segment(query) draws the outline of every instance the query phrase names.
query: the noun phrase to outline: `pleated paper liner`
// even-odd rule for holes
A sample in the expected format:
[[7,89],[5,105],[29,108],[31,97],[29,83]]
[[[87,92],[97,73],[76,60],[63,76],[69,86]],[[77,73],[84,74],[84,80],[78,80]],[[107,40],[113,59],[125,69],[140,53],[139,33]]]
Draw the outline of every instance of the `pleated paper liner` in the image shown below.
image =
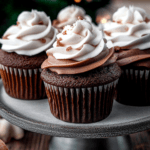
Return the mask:
[[48,97],[49,104],[51,112],[55,117],[59,119],[67,122],[78,123],[89,123],[99,121],[107,117],[110,113],[112,109],[114,93],[115,91],[116,85],[119,81],[117,80],[113,82],[103,86],[94,87],[82,88],[66,88],[58,87],[48,84],[44,82],[46,88],[46,92]]
[[12,97],[20,99],[33,100],[46,98],[46,93],[43,81],[41,80],[40,75],[41,69],[21,69],[9,67],[1,65],[0,66],[0,72],[3,83],[6,93]]
[[137,106],[146,106],[150,105],[150,75],[149,77],[150,70],[142,70],[128,69],[124,69],[123,68],[121,77],[120,77],[117,89],[117,98],[116,100],[121,103],[126,105]]

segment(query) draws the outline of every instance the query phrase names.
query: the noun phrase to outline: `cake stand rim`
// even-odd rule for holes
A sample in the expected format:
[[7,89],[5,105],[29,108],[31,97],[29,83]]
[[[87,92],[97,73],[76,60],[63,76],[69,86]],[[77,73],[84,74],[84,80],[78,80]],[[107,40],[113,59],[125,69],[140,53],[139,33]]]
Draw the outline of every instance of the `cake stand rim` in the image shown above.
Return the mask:
[[[71,126],[63,125],[52,124],[44,123],[37,121],[37,122],[28,118],[24,117],[22,117],[15,112],[13,112],[6,107],[0,100],[0,115],[5,119],[11,123],[24,129],[27,130],[38,133],[55,136],[61,137],[76,138],[106,138],[110,137],[119,136],[140,132],[146,130],[150,128],[150,116],[126,123],[119,123],[118,125],[114,124],[108,125],[97,127],[99,126],[93,126],[87,127],[83,125],[82,127]],[[1,81],[0,84],[2,84]]]

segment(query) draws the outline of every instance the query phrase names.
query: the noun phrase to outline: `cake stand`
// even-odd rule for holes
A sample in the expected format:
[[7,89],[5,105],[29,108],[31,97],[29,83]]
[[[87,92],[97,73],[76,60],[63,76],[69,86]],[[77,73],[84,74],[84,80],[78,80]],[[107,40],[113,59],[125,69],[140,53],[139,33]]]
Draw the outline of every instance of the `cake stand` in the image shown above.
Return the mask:
[[107,118],[102,121],[94,123],[86,124],[81,124],[69,123],[61,121],[57,119],[50,113],[49,106],[47,99],[43,100],[20,100],[12,98],[6,94],[1,79],[0,82],[0,115],[11,123],[22,128],[34,132],[54,136],[50,143],[50,150],[110,150],[132,150],[131,146],[129,136],[123,136],[138,132],[143,131],[150,128],[150,107],[137,107],[127,106],[114,102],[112,113]]

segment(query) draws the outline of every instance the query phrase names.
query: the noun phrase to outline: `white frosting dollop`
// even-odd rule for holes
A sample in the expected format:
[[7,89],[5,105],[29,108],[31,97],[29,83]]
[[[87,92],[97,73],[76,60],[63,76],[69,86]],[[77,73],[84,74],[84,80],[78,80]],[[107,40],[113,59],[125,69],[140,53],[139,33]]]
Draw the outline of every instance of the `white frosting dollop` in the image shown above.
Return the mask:
[[57,17],[57,19],[60,23],[56,26],[59,28],[61,28],[67,25],[73,25],[73,23],[75,23],[78,19],[79,16],[83,17],[85,19],[90,22],[92,22],[92,20],[90,16],[88,15],[86,15],[86,13],[84,9],[80,7],[75,5],[70,5],[72,6],[69,6],[65,8],[60,11]]
[[15,52],[20,55],[25,55],[30,56],[35,55],[44,51],[51,47],[51,46],[56,38],[56,34],[57,30],[53,27],[52,27],[50,18],[43,12],[42,12],[35,10],[30,11],[32,12],[25,11],[23,12],[18,16],[17,25],[13,25],[9,28],[7,30],[4,34],[3,37],[3,39],[0,39],[0,43],[2,44],[2,48],[4,51],[11,52]]
[[113,22],[109,22],[105,24],[104,25],[104,29],[105,37],[107,40],[111,40],[113,43],[114,47],[124,47],[128,49],[133,48],[138,48],[142,50],[149,48],[150,48],[150,21],[148,20],[146,12],[143,9],[135,7],[131,6],[133,7],[126,8],[128,7],[123,7],[119,9],[118,10],[113,16]]
[[63,30],[61,34],[60,32],[57,36],[57,41],[53,44],[53,48],[52,48],[48,50],[47,51],[48,54],[52,54],[56,59],[70,59],[78,61],[86,60],[86,59],[95,57],[101,53],[103,51],[107,49],[106,45],[103,39],[103,33],[96,28],[93,28],[92,24],[89,22],[85,20],[79,20],[75,23],[74,22],[73,26],[67,25]]
[[122,23],[123,24],[129,23],[136,24],[143,22],[145,22],[146,17],[147,19],[147,15],[145,11],[145,10],[142,9],[142,8],[131,6],[129,6],[129,8],[124,6],[124,7],[119,8],[114,14],[113,17],[113,21]]

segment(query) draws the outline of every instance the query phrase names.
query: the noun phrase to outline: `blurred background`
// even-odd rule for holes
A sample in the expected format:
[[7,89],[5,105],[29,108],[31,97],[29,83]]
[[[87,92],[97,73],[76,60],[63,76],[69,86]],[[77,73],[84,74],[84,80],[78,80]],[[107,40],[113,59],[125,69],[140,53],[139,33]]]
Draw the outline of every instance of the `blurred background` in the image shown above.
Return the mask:
[[58,12],[63,8],[69,5],[74,4],[78,5],[82,7],[86,10],[86,13],[92,17],[93,22],[99,22],[104,23],[109,19],[111,19],[111,15],[120,7],[126,5],[126,6],[131,5],[139,6],[143,8],[150,14],[149,3],[150,5],[150,0],[0,0],[0,12],[1,16],[0,27],[0,37],[1,37],[8,27],[16,23],[18,15],[23,11],[27,10],[30,11],[33,9],[36,9],[40,11],[45,11],[47,15],[51,16],[51,20],[52,20],[56,19]]
[[19,14],[23,11],[27,10],[31,11],[31,9],[36,9],[40,11],[45,11],[47,15],[48,15],[51,17],[51,21],[52,20],[56,19],[58,12],[63,8],[69,5],[74,4],[78,5],[84,8],[88,14],[92,17],[92,18],[94,22],[95,16],[95,10],[97,10],[99,8],[109,5],[111,0],[0,0],[0,14],[3,14],[1,15],[0,32],[0,38],[6,30],[10,25],[16,24],[17,18]]

